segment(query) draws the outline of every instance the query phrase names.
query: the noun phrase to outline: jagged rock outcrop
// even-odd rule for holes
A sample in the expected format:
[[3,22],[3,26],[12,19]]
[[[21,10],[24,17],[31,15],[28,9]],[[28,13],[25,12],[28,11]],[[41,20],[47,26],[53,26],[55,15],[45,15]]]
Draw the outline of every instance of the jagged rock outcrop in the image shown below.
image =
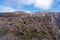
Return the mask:
[[[0,18],[0,34],[1,32],[0,36],[0,40],[58,40],[58,38],[59,34],[58,29],[55,23],[53,22],[52,21],[52,16],[51,15],[53,14],[47,13],[44,14],[44,12],[40,13],[36,14],[38,13],[34,14],[31,15],[23,12],[19,13],[21,12],[17,12],[17,14],[15,13],[16,14],[13,13],[9,14],[11,13],[6,14],[8,13],[4,14],[0,14],[1,15]],[[43,13],[43,14],[42,15],[42,13]]]

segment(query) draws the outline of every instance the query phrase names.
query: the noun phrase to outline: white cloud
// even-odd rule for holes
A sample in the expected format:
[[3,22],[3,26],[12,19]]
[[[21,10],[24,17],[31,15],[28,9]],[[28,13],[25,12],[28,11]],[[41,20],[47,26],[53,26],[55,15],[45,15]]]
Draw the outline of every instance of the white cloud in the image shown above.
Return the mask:
[[52,7],[53,1],[54,0],[35,0],[34,5],[36,7],[42,9],[50,9]]
[[20,10],[27,13],[31,13],[31,11]]
[[29,5],[33,4],[34,0],[16,0],[16,2],[19,2],[17,3],[25,5]]
[[8,4],[8,1],[10,5],[14,5],[12,4],[16,5],[14,4],[24,5],[22,6],[26,5],[28,6],[32,4],[33,4],[34,7],[40,9],[50,9],[52,7],[54,0],[7,0],[6,4]]
[[44,9],[50,9],[52,7],[53,1],[54,0],[18,0],[17,2],[20,4],[25,5],[29,5],[33,4],[35,8]]
[[32,13],[30,11],[26,11],[28,13]]
[[4,6],[0,6],[0,12],[11,12],[15,11],[13,8]]

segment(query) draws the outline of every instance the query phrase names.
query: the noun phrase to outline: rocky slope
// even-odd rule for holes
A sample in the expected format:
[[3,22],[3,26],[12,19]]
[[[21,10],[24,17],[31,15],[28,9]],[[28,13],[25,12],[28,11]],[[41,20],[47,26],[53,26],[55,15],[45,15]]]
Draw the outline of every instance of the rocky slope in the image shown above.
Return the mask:
[[29,14],[30,13],[20,12],[14,12],[10,13],[0,13],[0,40],[59,40],[60,37],[59,36],[60,33],[59,33],[57,25],[54,21],[53,18],[54,17],[52,13],[44,12],[40,12]]

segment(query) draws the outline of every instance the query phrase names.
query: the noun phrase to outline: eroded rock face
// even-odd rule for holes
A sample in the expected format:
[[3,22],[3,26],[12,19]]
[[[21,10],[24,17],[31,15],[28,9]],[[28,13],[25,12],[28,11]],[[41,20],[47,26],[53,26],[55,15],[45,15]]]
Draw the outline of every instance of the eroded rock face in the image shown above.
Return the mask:
[[[2,35],[2,37],[1,39],[0,37],[1,40],[57,40],[58,34],[59,36],[58,30],[54,22],[52,22],[52,17],[49,13],[43,14],[39,16],[37,15],[36,17],[35,14],[30,15],[29,13],[28,15],[24,13],[22,14],[11,14],[13,15],[10,14],[6,15],[8,14],[3,14],[5,15],[1,14],[0,21],[0,29],[2,32],[2,34],[1,33],[0,35]],[[44,15],[46,16],[41,16]],[[8,15],[9,15],[9,16],[8,17]],[[7,37],[7,35],[8,35],[8,36]],[[5,38],[6,39],[4,39],[4,38]]]

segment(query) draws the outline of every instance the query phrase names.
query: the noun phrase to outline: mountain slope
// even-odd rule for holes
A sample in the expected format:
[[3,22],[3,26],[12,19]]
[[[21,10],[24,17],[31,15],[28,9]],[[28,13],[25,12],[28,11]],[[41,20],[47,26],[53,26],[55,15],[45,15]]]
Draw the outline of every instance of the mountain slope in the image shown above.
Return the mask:
[[53,19],[53,22],[52,19],[53,16],[50,16],[54,14],[52,14],[47,12],[46,14],[44,11],[42,15],[42,13],[38,13],[34,14],[35,13],[31,14],[30,14],[22,12],[13,12],[11,13],[4,13],[2,14],[1,12],[0,17],[0,31],[1,35],[0,33],[0,39],[3,40],[58,40],[59,34],[58,29]]

